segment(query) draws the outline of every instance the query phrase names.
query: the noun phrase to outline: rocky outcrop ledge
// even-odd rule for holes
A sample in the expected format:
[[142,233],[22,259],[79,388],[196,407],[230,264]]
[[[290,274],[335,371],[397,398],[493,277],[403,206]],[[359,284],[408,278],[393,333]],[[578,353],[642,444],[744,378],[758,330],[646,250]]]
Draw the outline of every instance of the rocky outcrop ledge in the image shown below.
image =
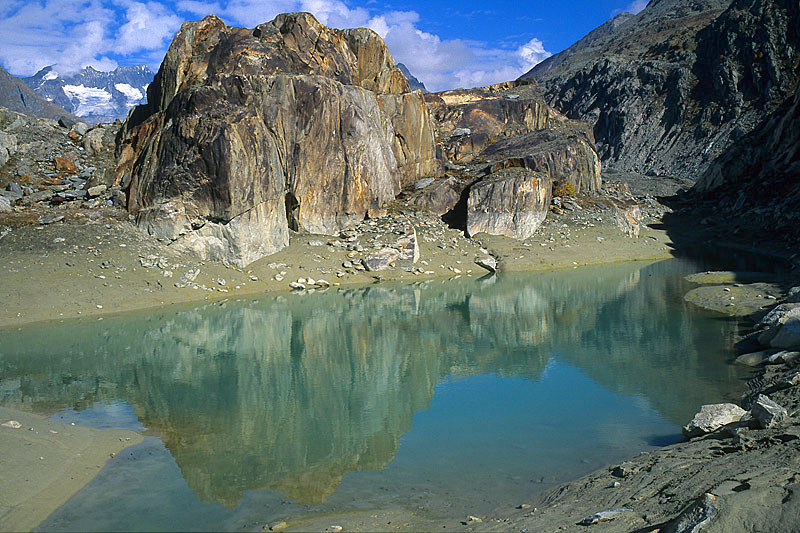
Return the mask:
[[367,29],[335,30],[324,26],[308,13],[285,14],[253,29],[231,28],[214,16],[182,25],[148,91],[148,104],[135,109],[125,123],[119,140],[117,180],[129,190],[128,210],[136,216],[137,224],[153,235],[201,257],[243,266],[287,246],[289,229],[331,234],[380,211],[403,187],[425,175],[436,175],[439,169],[430,116],[420,93],[409,93],[407,79],[399,72],[379,35]]

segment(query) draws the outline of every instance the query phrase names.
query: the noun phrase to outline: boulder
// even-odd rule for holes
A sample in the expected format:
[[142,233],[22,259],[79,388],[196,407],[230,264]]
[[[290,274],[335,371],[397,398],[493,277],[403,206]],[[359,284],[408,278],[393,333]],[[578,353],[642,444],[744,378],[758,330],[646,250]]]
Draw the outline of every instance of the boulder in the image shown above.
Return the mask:
[[104,149],[106,130],[101,127],[97,127],[88,131],[83,137],[82,144],[88,155],[92,156],[101,153]]
[[495,235],[501,235],[523,240],[532,236],[544,220],[551,201],[552,182],[548,174],[538,172],[526,171],[508,172],[502,171],[474,184],[470,189],[467,204],[467,232],[471,237],[481,232]]
[[800,350],[800,318],[793,317],[788,319],[780,328],[775,336],[770,342],[771,347],[792,350]]
[[0,213],[9,212],[13,212],[13,208],[9,199],[4,196],[0,195]]
[[696,414],[691,422],[682,428],[682,432],[686,437],[691,438],[703,435],[717,430],[728,424],[738,422],[747,412],[737,405],[729,403],[703,405],[700,411]]
[[752,417],[758,421],[762,428],[768,429],[779,426],[785,422],[788,417],[788,413],[786,409],[775,402],[763,394],[759,394],[751,409]]
[[488,256],[483,258],[476,258],[474,263],[488,271],[494,274],[497,270],[497,263],[496,259],[492,256]]
[[429,184],[422,189],[411,194],[406,200],[406,204],[411,207],[440,216],[452,210],[460,200],[463,192],[467,184],[452,176],[447,176],[441,179],[438,179]]
[[89,125],[84,122],[78,122],[72,126],[70,130],[71,133],[74,133],[80,136],[84,136],[89,130]]
[[585,123],[570,123],[564,125],[505,138],[488,146],[480,155],[486,159],[504,159],[496,165],[511,166],[519,166],[532,170],[548,173],[554,182],[569,183],[577,193],[598,191],[601,187],[601,164],[595,148],[593,134]]
[[364,265],[368,271],[376,271],[385,270],[391,268],[394,264],[401,256],[401,252],[394,248],[388,247],[384,247],[378,251],[369,255],[364,261]]
[[335,30],[324,26],[308,13],[284,14],[251,30],[228,27],[216,16],[184,24],[177,34],[148,93],[148,104],[134,109],[124,125],[117,148],[118,162],[114,183],[128,188],[128,208],[142,228],[178,247],[207,258],[243,266],[288,245],[288,229],[330,235],[367,217],[381,214],[382,205],[394,199],[404,185],[415,183],[423,174],[436,174],[439,169],[430,116],[420,94],[402,94],[409,88],[379,36],[370,30]]
[[4,132],[0,132],[0,168],[4,165],[16,151],[17,147],[17,141],[15,135]]
[[627,236],[631,238],[638,238],[640,232],[642,216],[641,208],[639,204],[631,200],[614,206],[615,220],[618,228]]
[[396,246],[400,252],[400,259],[415,263],[419,261],[420,255],[416,230],[412,227],[408,232],[396,241]]

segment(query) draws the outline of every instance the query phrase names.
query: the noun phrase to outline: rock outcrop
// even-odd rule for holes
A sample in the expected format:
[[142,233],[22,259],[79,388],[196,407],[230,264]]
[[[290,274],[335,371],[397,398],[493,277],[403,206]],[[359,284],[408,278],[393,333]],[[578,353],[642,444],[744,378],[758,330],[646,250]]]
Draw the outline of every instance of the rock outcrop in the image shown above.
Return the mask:
[[539,64],[523,77],[535,79],[543,85],[547,102],[572,118],[585,120],[592,123],[603,165],[610,170],[696,179],[705,172],[714,160],[750,132],[793,93],[800,77],[798,54],[800,46],[800,8],[794,0],[654,0],[637,15],[620,15],[595,30],[573,46]]
[[795,94],[750,133],[723,153],[700,178],[693,189],[695,198],[705,202],[718,215],[724,216],[730,221],[728,227],[732,231],[764,238],[779,239],[788,245],[800,243],[800,89]]
[[447,91],[426,94],[425,98],[436,123],[438,137],[443,147],[444,154],[452,161],[470,160],[472,155],[503,138],[554,127],[567,121],[559,112],[547,105],[540,95],[537,85],[526,81],[505,83],[476,89]]
[[289,229],[331,234],[377,212],[403,188],[423,175],[436,174],[439,168],[430,117],[420,93],[408,93],[408,83],[396,67],[381,37],[367,29],[336,30],[323,26],[307,12],[280,15],[255,29],[231,28],[214,16],[184,24],[174,39],[148,93],[148,105],[137,108],[125,123],[118,147],[118,180],[129,188],[129,211],[136,215],[138,224],[154,235],[206,258],[244,265],[287,246]]

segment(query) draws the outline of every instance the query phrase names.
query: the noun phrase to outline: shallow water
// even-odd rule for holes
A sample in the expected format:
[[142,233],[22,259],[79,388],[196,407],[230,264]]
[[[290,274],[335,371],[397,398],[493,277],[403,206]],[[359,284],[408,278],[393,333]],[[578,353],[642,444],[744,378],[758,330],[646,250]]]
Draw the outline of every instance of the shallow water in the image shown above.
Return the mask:
[[54,419],[99,427],[121,427],[142,430],[149,438],[119,455],[88,485],[40,525],[40,530],[259,530],[265,523],[325,513],[380,508],[404,508],[435,517],[461,517],[523,502],[534,493],[646,449],[678,441],[681,428],[703,403],[737,400],[747,371],[731,364],[735,322],[691,308],[681,300],[688,287],[681,276],[699,270],[687,261],[672,260],[653,264],[619,264],[548,273],[431,282],[414,286],[376,285],[364,288],[221,303],[5,331],[0,349],[0,404],[52,415]]

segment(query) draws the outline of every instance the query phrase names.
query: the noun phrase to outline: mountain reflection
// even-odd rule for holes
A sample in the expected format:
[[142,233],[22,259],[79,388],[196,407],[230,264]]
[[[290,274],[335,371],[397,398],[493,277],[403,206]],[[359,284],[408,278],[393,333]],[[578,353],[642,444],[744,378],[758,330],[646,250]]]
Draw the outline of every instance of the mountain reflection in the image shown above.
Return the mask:
[[731,369],[727,377],[718,357],[709,357],[708,346],[718,346],[732,336],[732,324],[688,312],[667,300],[678,292],[679,277],[670,273],[690,271],[690,265],[672,261],[643,266],[628,264],[478,281],[463,280],[404,286],[382,285],[307,295],[210,304],[194,309],[172,309],[89,322],[73,322],[4,332],[0,356],[0,404],[46,413],[107,403],[130,402],[143,426],[163,440],[193,491],[204,501],[234,506],[246,490],[275,489],[301,503],[324,502],[336,489],[346,471],[381,470],[392,460],[416,412],[429,406],[436,384],[444,377],[494,373],[540,379],[551,357],[559,357],[619,394],[646,398],[666,419],[681,425],[690,415],[673,400],[679,394],[699,406],[715,387],[717,396],[725,395],[738,376]]

